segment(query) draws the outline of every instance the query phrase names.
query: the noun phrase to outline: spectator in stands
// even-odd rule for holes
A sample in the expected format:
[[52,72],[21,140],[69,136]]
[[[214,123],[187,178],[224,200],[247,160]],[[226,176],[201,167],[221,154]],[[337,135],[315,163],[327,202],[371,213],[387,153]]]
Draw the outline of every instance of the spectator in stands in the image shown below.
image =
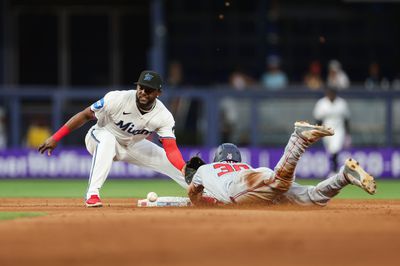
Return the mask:
[[[249,133],[248,135],[250,108],[250,101],[241,101],[237,99],[229,97],[225,97],[221,102],[220,109],[221,107],[221,119],[222,121],[221,126],[222,136],[223,142],[227,141],[237,143],[240,145],[245,145],[249,143]],[[252,77],[247,74],[238,66],[229,76],[229,84],[232,89],[238,91],[249,89],[257,83]]]
[[[194,145],[197,144],[197,135],[200,130],[198,129],[200,116],[200,102],[196,99],[192,99],[176,96],[169,102],[171,112],[177,121],[180,121],[180,123],[176,123],[176,133],[181,141],[181,143]],[[184,67],[179,60],[171,60],[168,66],[167,86],[172,89],[176,89],[178,90],[182,88],[182,86],[188,86],[185,82],[184,73]],[[181,134],[182,131],[185,134]]]
[[321,65],[319,61],[315,60],[316,61],[312,61],[309,67],[308,71],[304,77],[304,84],[311,90],[319,90],[321,89],[323,85],[323,81],[321,75]]
[[281,64],[280,59],[279,57],[274,55],[275,56],[269,56],[267,59],[267,68],[265,73],[263,74],[261,78],[261,82],[262,86],[268,90],[274,91],[284,89],[288,84],[288,79],[286,75],[281,69]]
[[[174,60],[169,63],[168,70],[167,82],[167,86],[173,89],[179,89],[179,87],[183,85],[183,67],[181,63],[178,61]],[[179,97],[178,97],[171,99],[170,105],[170,109],[172,114],[176,117],[180,115],[187,115],[187,109],[191,103]],[[179,121],[185,121],[185,119],[179,118],[181,119],[176,119]],[[185,109],[186,111],[182,110]]]
[[36,149],[47,139],[51,136],[51,130],[48,126],[43,116],[38,116],[34,118],[32,122],[29,126],[27,131],[26,140],[26,145],[27,147]]
[[248,88],[252,86],[256,83],[254,79],[243,71],[241,68],[237,67],[235,71],[233,71],[229,77],[229,85],[235,89],[236,90],[243,90]]
[[168,69],[168,76],[167,83],[169,87],[174,87],[181,86],[183,83],[184,74],[183,72],[183,68],[182,64],[178,61],[176,60],[174,60],[170,62]]
[[7,146],[7,139],[6,128],[6,124],[5,119],[6,121],[5,111],[2,107],[1,105],[0,108],[0,150],[3,149],[5,149]]
[[381,76],[379,63],[373,62],[369,65],[368,74],[369,72],[369,74],[365,81],[365,88],[369,90],[373,90],[382,89],[386,90],[390,88],[390,84],[387,78]]
[[331,167],[332,173],[337,173],[338,169],[338,155],[341,150],[346,147],[349,147],[351,143],[349,122],[350,118],[350,113],[346,99],[337,96],[337,90],[333,88],[327,88],[325,91],[325,97],[318,100],[314,108],[313,113],[316,123],[320,125],[322,124],[328,127],[334,128],[335,134],[332,136],[327,137],[323,139],[323,143],[326,150],[330,157],[332,169]]
[[342,67],[340,62],[336,60],[331,60],[328,65],[328,69],[327,86],[339,90],[347,89],[350,86],[350,82],[348,77],[346,73],[342,70]]

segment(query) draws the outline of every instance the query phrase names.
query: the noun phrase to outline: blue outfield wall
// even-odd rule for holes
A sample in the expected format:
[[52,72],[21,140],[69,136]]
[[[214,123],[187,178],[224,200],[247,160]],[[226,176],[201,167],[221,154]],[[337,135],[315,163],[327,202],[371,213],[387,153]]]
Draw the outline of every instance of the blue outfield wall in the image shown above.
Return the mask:
[[[23,149],[9,149],[0,151],[0,179],[27,178],[41,178],[86,179],[89,174],[91,166],[91,155],[83,148],[66,148],[55,151],[52,156],[40,154],[35,150]],[[389,178],[400,179],[400,149],[388,148],[364,148],[362,149],[352,149],[344,151],[339,155],[339,160],[342,164],[345,159],[351,156],[360,162],[363,167],[373,175],[379,178]],[[309,149],[302,157],[296,169],[296,177],[305,178],[323,178],[327,176],[329,172],[329,160],[327,154],[321,149]],[[243,161],[249,163],[255,167],[263,166],[273,168],[279,160],[283,153],[283,148],[240,148],[243,156]],[[167,178],[158,173],[144,168],[122,162],[114,162],[110,175],[111,178],[143,179],[160,178]],[[209,162],[213,160],[214,149],[204,148],[182,148],[182,152],[185,159],[189,158],[192,155],[199,153],[202,158]]]
[[[240,134],[247,135],[250,147],[285,145],[293,129],[293,123],[298,120],[314,121],[312,112],[315,102],[324,95],[322,91],[314,92],[304,87],[295,85],[280,91],[268,91],[257,88],[239,91],[225,86],[166,88],[160,99],[168,106],[178,98],[189,109],[196,110],[198,114],[190,118],[199,125],[196,130],[199,140],[192,145],[214,147],[223,142],[221,127],[225,122],[232,123],[232,131],[227,141],[238,143]],[[36,101],[38,109],[51,120],[51,126],[54,132],[65,123],[66,119],[65,115],[73,110],[80,111],[83,105],[87,106],[101,98],[110,90],[121,89],[129,89],[120,87],[113,88],[97,87],[72,87],[66,88],[37,86],[17,87],[0,86],[0,104],[3,103],[7,116],[8,147],[18,148],[24,145],[22,141],[25,129],[31,122],[28,118],[34,114],[32,108],[23,108],[28,101]],[[351,113],[351,131],[353,143],[356,147],[391,147],[400,146],[400,90],[374,91],[369,91],[362,87],[355,86],[340,92],[339,96],[348,100]],[[182,135],[187,134],[185,122],[188,111],[179,110],[182,117],[175,115],[178,122],[176,132]],[[233,115],[235,122],[221,120],[223,114],[229,112]],[[82,141],[69,144],[71,145],[81,145]]]

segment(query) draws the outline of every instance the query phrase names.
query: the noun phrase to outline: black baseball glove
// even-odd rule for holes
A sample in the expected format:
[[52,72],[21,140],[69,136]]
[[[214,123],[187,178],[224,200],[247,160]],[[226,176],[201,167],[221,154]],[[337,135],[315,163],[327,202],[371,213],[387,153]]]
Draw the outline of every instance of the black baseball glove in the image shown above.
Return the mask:
[[185,173],[185,180],[187,184],[190,184],[196,172],[199,167],[205,164],[205,163],[198,155],[192,157],[186,162]]

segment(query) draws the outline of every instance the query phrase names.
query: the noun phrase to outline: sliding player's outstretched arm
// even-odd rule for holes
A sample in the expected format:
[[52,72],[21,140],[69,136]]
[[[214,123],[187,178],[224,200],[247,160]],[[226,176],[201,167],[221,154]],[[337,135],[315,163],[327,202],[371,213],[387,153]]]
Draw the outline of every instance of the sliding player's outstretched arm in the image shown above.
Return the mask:
[[218,205],[220,202],[214,198],[209,196],[204,195],[204,186],[202,185],[196,185],[193,183],[191,183],[188,188],[188,195],[192,203],[196,206],[211,206]]
[[205,188],[201,185],[196,186],[192,183],[191,183],[188,188],[188,195],[192,203],[197,206],[202,205],[202,193],[204,189]]

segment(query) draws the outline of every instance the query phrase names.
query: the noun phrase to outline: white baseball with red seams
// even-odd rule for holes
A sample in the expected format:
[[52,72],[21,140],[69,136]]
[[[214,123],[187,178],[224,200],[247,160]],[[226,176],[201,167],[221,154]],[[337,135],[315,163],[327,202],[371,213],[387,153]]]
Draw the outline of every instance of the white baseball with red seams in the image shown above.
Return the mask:
[[154,192],[149,192],[147,195],[147,200],[151,202],[153,202],[157,201],[158,195]]

